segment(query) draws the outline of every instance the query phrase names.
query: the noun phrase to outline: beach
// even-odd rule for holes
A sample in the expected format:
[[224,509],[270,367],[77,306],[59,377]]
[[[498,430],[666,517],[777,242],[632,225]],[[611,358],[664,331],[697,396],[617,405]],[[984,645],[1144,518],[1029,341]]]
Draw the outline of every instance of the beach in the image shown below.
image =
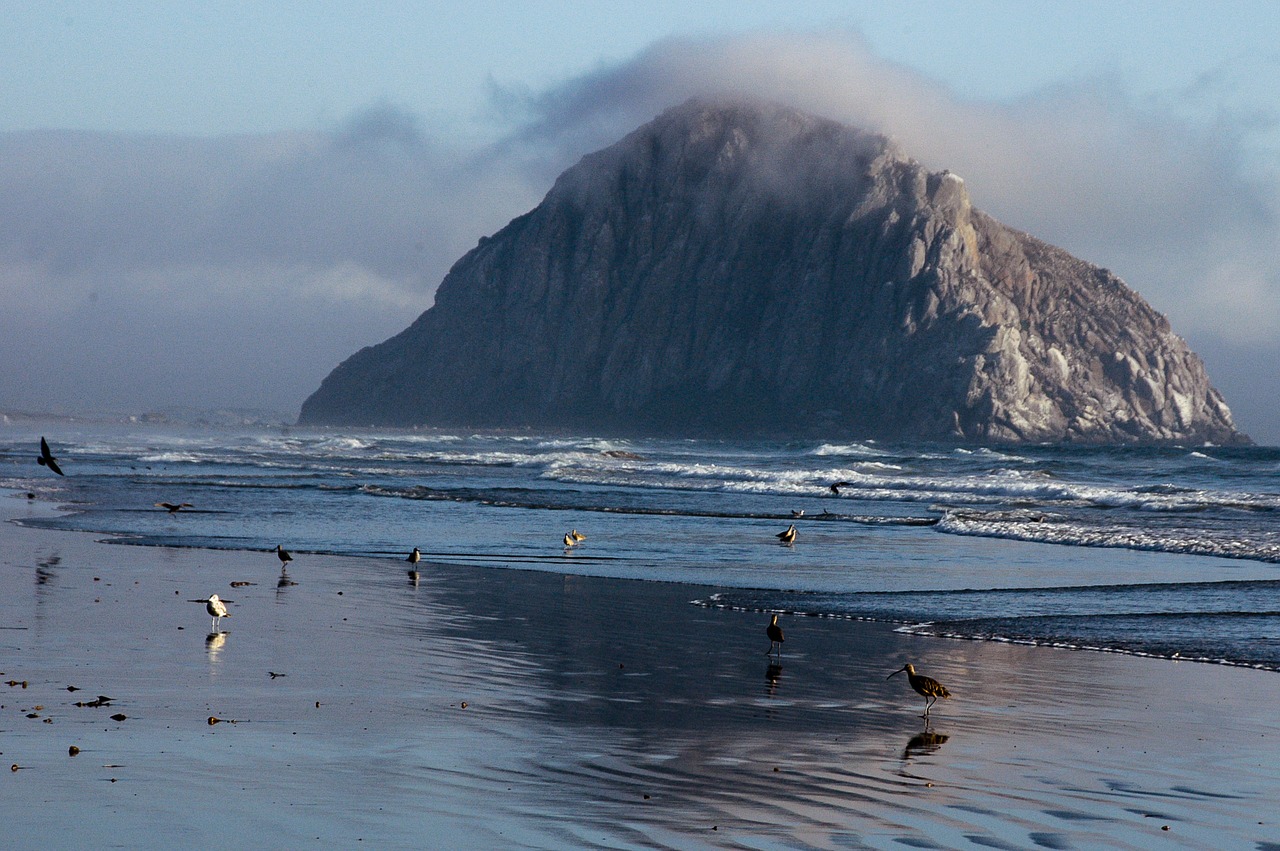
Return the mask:
[[[285,576],[268,540],[256,551],[126,546],[84,533],[26,528],[12,521],[53,512],[51,505],[5,493],[0,526],[0,765],[0,811],[7,848],[55,847],[824,848],[1206,848],[1269,848],[1280,842],[1280,677],[1270,672],[1106,653],[910,636],[885,623],[782,615],[786,638],[779,665],[767,658],[766,614],[702,606],[716,588],[423,562],[416,586],[400,560],[296,554]],[[924,703],[894,671],[909,661],[954,693],[922,721]],[[216,634],[200,600],[215,593],[231,602]]]

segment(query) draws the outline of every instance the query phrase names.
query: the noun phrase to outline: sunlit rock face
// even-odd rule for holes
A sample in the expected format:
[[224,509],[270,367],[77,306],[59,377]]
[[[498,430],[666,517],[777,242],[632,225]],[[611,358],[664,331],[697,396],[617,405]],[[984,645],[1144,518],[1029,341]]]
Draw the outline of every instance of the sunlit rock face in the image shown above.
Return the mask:
[[1201,361],[1146,302],[1111,273],[1000,223],[971,206],[965,181],[950,172],[930,172],[886,138],[772,104],[693,100],[673,109],[564,172],[537,208],[513,221],[460,259],[440,285],[435,304],[403,332],[344,361],[303,405],[300,422],[315,424],[539,428],[700,436],[872,437],[977,441],[1241,442],[1228,407],[1208,380]]

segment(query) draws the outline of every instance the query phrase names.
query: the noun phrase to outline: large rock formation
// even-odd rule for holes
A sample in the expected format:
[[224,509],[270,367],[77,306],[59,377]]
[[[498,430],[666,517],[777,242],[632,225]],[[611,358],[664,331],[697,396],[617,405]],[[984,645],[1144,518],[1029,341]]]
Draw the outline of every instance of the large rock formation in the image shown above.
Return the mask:
[[669,110],[611,147],[585,157],[560,177],[543,202],[462,257],[439,286],[435,304],[401,334],[352,356],[332,372],[302,407],[302,423],[557,428],[632,433],[961,439],[977,441],[1239,442],[1228,407],[1208,380],[1201,362],[1163,318],[1115,276],[975,210],[960,176],[927,171],[887,139],[775,105],[694,101]]

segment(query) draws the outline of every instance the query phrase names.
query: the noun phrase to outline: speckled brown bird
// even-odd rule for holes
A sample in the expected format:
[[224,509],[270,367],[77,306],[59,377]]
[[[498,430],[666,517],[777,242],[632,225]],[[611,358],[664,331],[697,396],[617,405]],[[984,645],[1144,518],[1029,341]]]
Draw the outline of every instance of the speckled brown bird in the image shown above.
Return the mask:
[[922,675],[917,674],[912,664],[906,663],[904,667],[892,673],[886,679],[890,678],[898,673],[906,672],[911,686],[916,692],[926,699],[925,713],[922,717],[928,718],[930,707],[940,698],[947,699],[951,697],[949,690],[935,679]]

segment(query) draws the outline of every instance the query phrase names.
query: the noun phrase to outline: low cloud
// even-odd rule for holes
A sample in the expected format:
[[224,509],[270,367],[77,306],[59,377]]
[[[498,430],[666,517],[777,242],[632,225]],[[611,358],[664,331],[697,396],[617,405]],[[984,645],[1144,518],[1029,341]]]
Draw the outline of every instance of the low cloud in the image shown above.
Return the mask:
[[[1116,272],[1170,318],[1176,330],[1211,352],[1266,351],[1280,316],[1280,261],[1271,250],[1280,234],[1275,152],[1252,144],[1277,128],[1273,115],[1206,109],[1230,73],[1221,69],[1188,91],[1140,102],[1111,74],[1075,79],[1003,103],[965,100],[944,84],[876,56],[856,33],[830,35],[760,35],[659,41],[632,59],[539,92],[495,89],[492,106],[510,130],[495,144],[464,150],[443,143],[421,118],[387,104],[375,105],[327,133],[205,139],[136,138],[52,132],[0,135],[0,308],[16,331],[0,342],[0,359],[28,368],[0,367],[0,405],[52,408],[51,387],[63,406],[189,402],[191,385],[226,388],[215,404],[270,402],[292,410],[339,359],[404,328],[426,307],[446,270],[479,239],[535,205],[561,170],[691,96],[750,93],[891,136],[916,160],[964,175],[975,203],[998,218]],[[1208,358],[1211,375],[1227,386],[1248,386],[1250,371],[1280,366],[1268,359]],[[121,368],[121,386],[97,380],[102,346],[136,369]],[[1243,425],[1280,437],[1280,421]],[[60,366],[57,377],[40,376],[46,362]]]

